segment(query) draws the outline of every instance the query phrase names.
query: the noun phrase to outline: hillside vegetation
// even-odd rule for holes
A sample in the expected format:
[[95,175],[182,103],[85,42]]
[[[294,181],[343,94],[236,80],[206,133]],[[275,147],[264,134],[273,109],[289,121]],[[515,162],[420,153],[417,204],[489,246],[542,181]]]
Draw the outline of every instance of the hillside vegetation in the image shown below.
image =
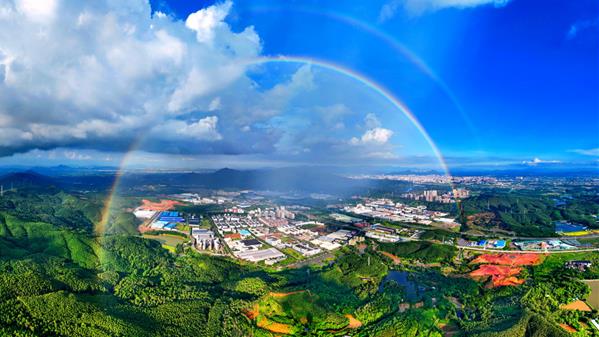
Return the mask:
[[[99,220],[104,198],[100,196],[64,193],[59,191],[35,192],[6,193],[0,203],[0,336],[272,336],[285,334],[300,336],[442,336],[449,326],[463,336],[562,336],[564,332],[555,324],[566,322],[575,327],[584,316],[564,315],[559,307],[574,297],[586,297],[589,289],[568,273],[560,272],[560,261],[530,271],[544,282],[529,282],[521,288],[490,289],[470,279],[443,274],[444,268],[467,272],[470,266],[456,263],[454,247],[424,242],[373,245],[361,252],[346,246],[339,251],[334,262],[303,269],[276,270],[245,264],[226,258],[201,255],[188,248],[176,255],[162,248],[160,242],[132,235],[128,229],[136,227],[116,210],[104,236],[96,236],[94,226]],[[416,299],[409,300],[404,286],[386,278],[390,269],[403,267],[417,285]],[[403,265],[396,266],[381,251],[399,256]],[[435,263],[441,267],[414,267],[424,263]],[[562,275],[556,279],[546,277],[556,270]]]

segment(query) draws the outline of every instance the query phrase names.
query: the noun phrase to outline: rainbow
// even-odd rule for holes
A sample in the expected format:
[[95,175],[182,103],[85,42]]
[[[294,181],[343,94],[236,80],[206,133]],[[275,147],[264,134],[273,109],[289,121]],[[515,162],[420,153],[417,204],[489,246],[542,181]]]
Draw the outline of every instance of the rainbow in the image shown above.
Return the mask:
[[128,150],[121,159],[107,197],[104,202],[104,206],[101,212],[100,221],[94,226],[94,234],[97,236],[104,236],[111,214],[110,212],[113,206],[114,200],[117,194],[120,183],[129,159],[140,146],[144,138],[140,137],[140,138],[132,142]]
[[263,7],[256,6],[247,8],[252,12],[261,13],[291,11],[310,15],[323,17],[334,21],[339,22],[367,33],[383,42],[392,49],[407,60],[436,84],[452,103],[471,134],[475,139],[477,143],[480,143],[476,129],[470,118],[460,103],[456,96],[443,79],[422,59],[388,33],[379,28],[350,16],[338,12],[324,11],[321,9],[316,10],[305,7],[297,7],[285,8],[273,6]]
[[269,63],[290,63],[314,65],[323,68],[342,74],[358,82],[379,94],[405,115],[408,119],[417,129],[426,141],[439,161],[441,167],[446,175],[450,176],[449,170],[444,158],[441,153],[438,147],[419,121],[406,105],[397,98],[393,96],[390,92],[381,85],[376,83],[364,75],[343,66],[327,61],[310,57],[296,56],[271,56],[269,57],[261,57],[248,62],[247,66]]
[[[416,117],[404,103],[390,93],[386,88],[370,79],[364,75],[343,66],[324,60],[300,56],[266,56],[244,61],[243,65],[247,68],[254,66],[270,63],[280,63],[303,64],[312,65],[330,70],[348,77],[358,82],[377,93],[389,102],[396,108],[403,113],[408,120],[413,124],[428,144],[433,152],[446,176],[451,177],[450,172],[445,160],[436,144]],[[110,217],[110,213],[120,182],[128,161],[141,144],[143,139],[141,138],[133,142],[129,149],[122,159],[105,203],[100,222],[96,227],[96,235],[104,235]],[[450,183],[452,187],[454,183]]]

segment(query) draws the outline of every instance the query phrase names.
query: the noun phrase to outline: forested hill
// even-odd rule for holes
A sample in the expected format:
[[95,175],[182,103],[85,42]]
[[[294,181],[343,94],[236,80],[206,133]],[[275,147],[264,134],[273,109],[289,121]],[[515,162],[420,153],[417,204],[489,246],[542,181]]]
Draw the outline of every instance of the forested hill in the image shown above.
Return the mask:
[[19,172],[11,173],[0,176],[0,184],[3,187],[4,191],[8,191],[16,189],[38,189],[40,190],[55,189],[61,185],[58,182],[51,178],[37,173],[33,171],[25,171],[23,172]]
[[594,228],[599,227],[597,221],[591,214],[599,214],[599,195],[578,195],[570,200],[566,204],[557,206],[554,198],[537,193],[531,195],[524,192],[508,192],[495,190],[491,192],[485,192],[462,201],[462,205],[464,213],[462,223],[466,224],[463,229],[475,226],[486,228],[497,227],[511,232],[519,236],[544,237],[555,236],[554,221],[564,220],[585,225]]

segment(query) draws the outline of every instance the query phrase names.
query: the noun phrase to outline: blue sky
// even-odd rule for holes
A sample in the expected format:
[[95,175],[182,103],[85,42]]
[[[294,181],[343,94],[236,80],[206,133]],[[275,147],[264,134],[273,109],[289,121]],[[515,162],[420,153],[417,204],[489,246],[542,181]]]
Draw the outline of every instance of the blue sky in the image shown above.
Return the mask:
[[[231,23],[235,28],[253,25],[264,40],[265,54],[304,55],[332,60],[362,72],[391,90],[411,107],[445,153],[472,155],[476,153],[503,156],[539,156],[558,159],[579,157],[571,150],[597,148],[599,144],[599,44],[598,34],[599,4],[595,1],[547,1],[541,5],[533,1],[514,0],[502,6],[484,5],[468,8],[451,8],[417,14],[398,8],[393,16],[382,22],[378,19],[385,2],[327,1],[236,1]],[[473,135],[451,101],[438,86],[383,40],[335,16],[347,16],[391,36],[421,58],[450,88],[475,126]],[[184,18],[196,8],[194,2],[158,2],[155,7],[171,11]],[[469,137],[475,137],[480,143],[472,142]],[[584,26],[577,32],[575,26]]]
[[[130,148],[136,149],[132,165],[167,165],[176,161],[176,166],[247,165],[269,166],[290,163],[356,164],[366,161],[379,165],[428,167],[438,165],[435,151],[414,125],[381,94],[339,71],[316,64],[271,62],[256,64],[249,60],[266,56],[295,56],[324,60],[358,74],[405,103],[452,166],[477,165],[597,165],[599,153],[599,3],[593,0],[565,1],[485,0],[283,1],[248,0],[226,1],[151,1],[151,7],[142,1],[102,2],[93,5],[64,0],[53,0],[54,8],[29,8],[26,0],[10,0],[7,5],[15,14],[0,18],[0,25],[18,22],[36,35],[25,47],[12,45],[10,33],[0,37],[0,60],[6,95],[0,95],[0,125],[6,135],[0,138],[1,162],[8,164],[35,162],[44,157],[50,163],[117,165]],[[124,39],[105,31],[107,21],[126,35]],[[66,41],[83,52],[72,55],[60,49]],[[65,17],[74,18],[75,34],[63,29]],[[24,79],[35,79],[46,86],[32,89]],[[43,61],[30,56],[41,50],[48,54]],[[31,71],[19,79],[19,68]],[[44,70],[59,64],[55,74]]]

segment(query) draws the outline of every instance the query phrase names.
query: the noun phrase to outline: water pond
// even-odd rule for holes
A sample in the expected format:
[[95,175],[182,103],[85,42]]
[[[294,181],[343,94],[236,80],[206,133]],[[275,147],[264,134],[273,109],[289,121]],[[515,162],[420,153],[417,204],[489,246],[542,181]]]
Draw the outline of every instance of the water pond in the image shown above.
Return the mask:
[[403,288],[406,296],[406,299],[411,302],[418,300],[419,296],[419,288],[417,284],[409,277],[410,273],[403,271],[391,270],[381,282],[379,286],[379,292],[382,292],[386,283],[389,282],[395,282]]

